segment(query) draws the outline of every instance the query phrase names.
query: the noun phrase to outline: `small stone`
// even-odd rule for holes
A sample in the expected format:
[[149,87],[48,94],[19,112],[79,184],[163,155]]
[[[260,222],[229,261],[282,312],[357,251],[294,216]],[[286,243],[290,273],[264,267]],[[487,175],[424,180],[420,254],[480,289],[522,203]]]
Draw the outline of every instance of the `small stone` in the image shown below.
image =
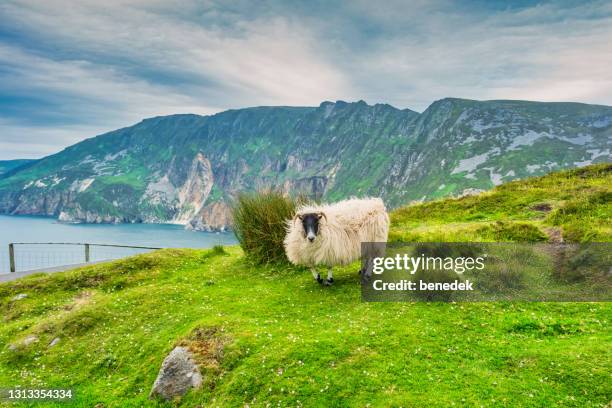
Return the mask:
[[24,293],[20,293],[22,294],[19,294],[13,297],[12,300],[15,301],[21,300],[27,297],[28,295]]
[[55,338],[50,342],[50,343],[48,347],[52,347],[59,343],[60,339],[59,337]]
[[151,398],[159,396],[167,400],[170,400],[177,396],[182,396],[191,388],[199,388],[202,384],[202,377],[199,369],[188,349],[184,347],[175,347],[164,360],[149,396]]
[[38,341],[38,337],[34,335],[28,335],[22,342],[22,343],[24,346],[28,346],[33,343]]
[[475,188],[467,188],[462,191],[462,193],[457,197],[460,198],[478,195],[483,192],[484,192],[484,190]]

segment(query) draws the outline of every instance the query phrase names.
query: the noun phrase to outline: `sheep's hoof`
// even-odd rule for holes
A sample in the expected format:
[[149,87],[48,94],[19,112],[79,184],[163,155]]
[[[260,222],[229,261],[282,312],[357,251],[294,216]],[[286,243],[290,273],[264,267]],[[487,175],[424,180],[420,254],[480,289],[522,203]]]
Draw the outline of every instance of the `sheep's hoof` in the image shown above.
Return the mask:
[[323,282],[323,279],[319,276],[317,276],[316,281],[320,284],[324,283]]
[[334,280],[333,278],[329,278],[325,280],[324,285],[327,286],[331,286],[333,284]]

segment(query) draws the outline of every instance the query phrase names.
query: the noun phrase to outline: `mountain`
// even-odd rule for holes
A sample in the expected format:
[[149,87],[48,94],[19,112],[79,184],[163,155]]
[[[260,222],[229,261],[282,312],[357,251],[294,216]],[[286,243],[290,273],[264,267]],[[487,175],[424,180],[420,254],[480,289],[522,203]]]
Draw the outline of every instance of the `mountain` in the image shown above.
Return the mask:
[[15,159],[17,160],[12,160],[0,161],[0,176],[1,176],[19,169],[24,166],[32,163],[37,160],[23,159]]
[[54,216],[64,221],[91,222],[172,222],[198,229],[220,229],[229,225],[229,205],[238,192],[274,186],[288,192],[303,192],[320,199],[335,200],[353,195],[381,195],[391,208],[413,200],[424,200],[488,189],[505,181],[593,163],[611,161],[612,129],[612,107],[571,103],[546,103],[519,101],[481,101],[447,98],[433,103],[421,114],[407,109],[401,110],[386,104],[369,105],[364,102],[324,102],[318,107],[259,107],[225,111],[212,116],[176,115],[147,119],[135,125],[82,141],[56,154],[0,176],[0,212],[7,214],[34,214]]

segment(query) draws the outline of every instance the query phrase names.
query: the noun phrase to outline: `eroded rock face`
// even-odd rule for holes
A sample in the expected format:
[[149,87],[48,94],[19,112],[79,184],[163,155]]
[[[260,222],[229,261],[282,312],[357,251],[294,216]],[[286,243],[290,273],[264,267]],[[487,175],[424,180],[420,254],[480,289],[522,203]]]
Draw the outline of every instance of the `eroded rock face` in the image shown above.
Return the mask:
[[224,202],[216,202],[203,207],[200,211],[187,225],[187,228],[199,231],[225,231],[231,223],[231,208]]
[[159,397],[170,400],[178,396],[184,395],[189,389],[202,387],[202,376],[198,367],[193,358],[192,354],[184,347],[175,347],[163,361],[161,368],[150,393],[149,397],[154,398]]

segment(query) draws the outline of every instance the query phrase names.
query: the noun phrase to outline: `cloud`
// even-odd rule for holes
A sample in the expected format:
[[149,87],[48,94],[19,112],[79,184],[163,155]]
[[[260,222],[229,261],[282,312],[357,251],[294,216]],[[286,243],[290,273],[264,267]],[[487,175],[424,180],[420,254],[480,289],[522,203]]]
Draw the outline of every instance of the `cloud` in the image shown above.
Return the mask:
[[[208,114],[231,108],[258,105],[312,105],[334,97],[354,98],[347,90],[343,74],[323,59],[307,30],[292,26],[286,18],[277,17],[262,21],[231,20],[231,26],[201,25],[167,11],[169,4],[142,2],[119,2],[106,4],[102,9],[97,2],[33,2],[21,1],[2,4],[0,21],[6,22],[5,29],[16,31],[18,27],[29,27],[17,37],[0,38],[0,61],[6,68],[0,72],[4,119],[19,123],[21,130],[27,130],[23,145],[29,143],[33,154],[45,154],[37,140],[55,139],[60,148],[66,140],[57,138],[59,128],[80,125],[80,129],[112,130],[151,116],[187,112]],[[2,158],[15,157],[28,151],[27,147],[9,149],[5,142]],[[93,134],[76,135],[71,128],[66,128],[72,143]],[[3,126],[0,135],[4,139],[11,130]],[[23,105],[24,110],[14,108]],[[44,127],[45,122],[53,130]]]
[[321,101],[338,99],[383,102],[422,111],[434,100],[449,96],[479,99],[521,99],[612,104],[612,54],[608,51],[612,36],[612,5],[607,2],[519,2],[510,7],[504,2],[434,0],[430,1],[340,2],[237,1],[233,2],[160,0],[72,1],[7,0],[0,5],[0,159],[44,155],[95,134],[131,124],[145,117],[184,112],[208,114],[231,108],[261,105],[318,105]]
[[[54,54],[66,59],[85,59],[96,64],[109,66],[129,76],[134,76],[156,84],[168,83],[188,95],[210,96],[215,102],[221,97],[223,106],[236,99],[293,104],[320,102],[322,96],[342,93],[342,73],[327,64],[317,51],[308,31],[296,26],[281,16],[255,21],[236,20],[221,27],[208,23],[209,17],[200,23],[177,16],[173,10],[181,8],[182,2],[159,3],[139,2],[110,2],[101,7],[99,2],[84,2],[57,1],[53,2],[29,2],[30,8],[14,7],[9,9],[10,19],[34,26],[41,33],[52,33],[52,42],[45,48],[60,45],[60,52]],[[44,43],[45,34],[35,38]]]
[[[373,46],[361,47],[362,52],[356,52],[349,38],[343,41],[350,46],[345,53],[338,55],[338,64],[342,61],[356,73],[354,82],[359,94],[366,95],[366,100],[375,101],[383,95],[388,95],[386,101],[399,106],[422,110],[435,100],[449,96],[477,99],[518,99],[552,101],[572,101],[607,104],[612,102],[612,72],[608,68],[612,62],[609,45],[612,40],[612,5],[604,3],[580,3],[574,6],[552,3],[515,9],[489,10],[485,7],[456,9],[441,2],[429,2],[405,10],[395,9],[396,13],[389,13],[367,4],[358,13],[376,18],[376,26],[385,26],[386,30],[372,37]],[[402,26],[408,27],[402,35]]]

